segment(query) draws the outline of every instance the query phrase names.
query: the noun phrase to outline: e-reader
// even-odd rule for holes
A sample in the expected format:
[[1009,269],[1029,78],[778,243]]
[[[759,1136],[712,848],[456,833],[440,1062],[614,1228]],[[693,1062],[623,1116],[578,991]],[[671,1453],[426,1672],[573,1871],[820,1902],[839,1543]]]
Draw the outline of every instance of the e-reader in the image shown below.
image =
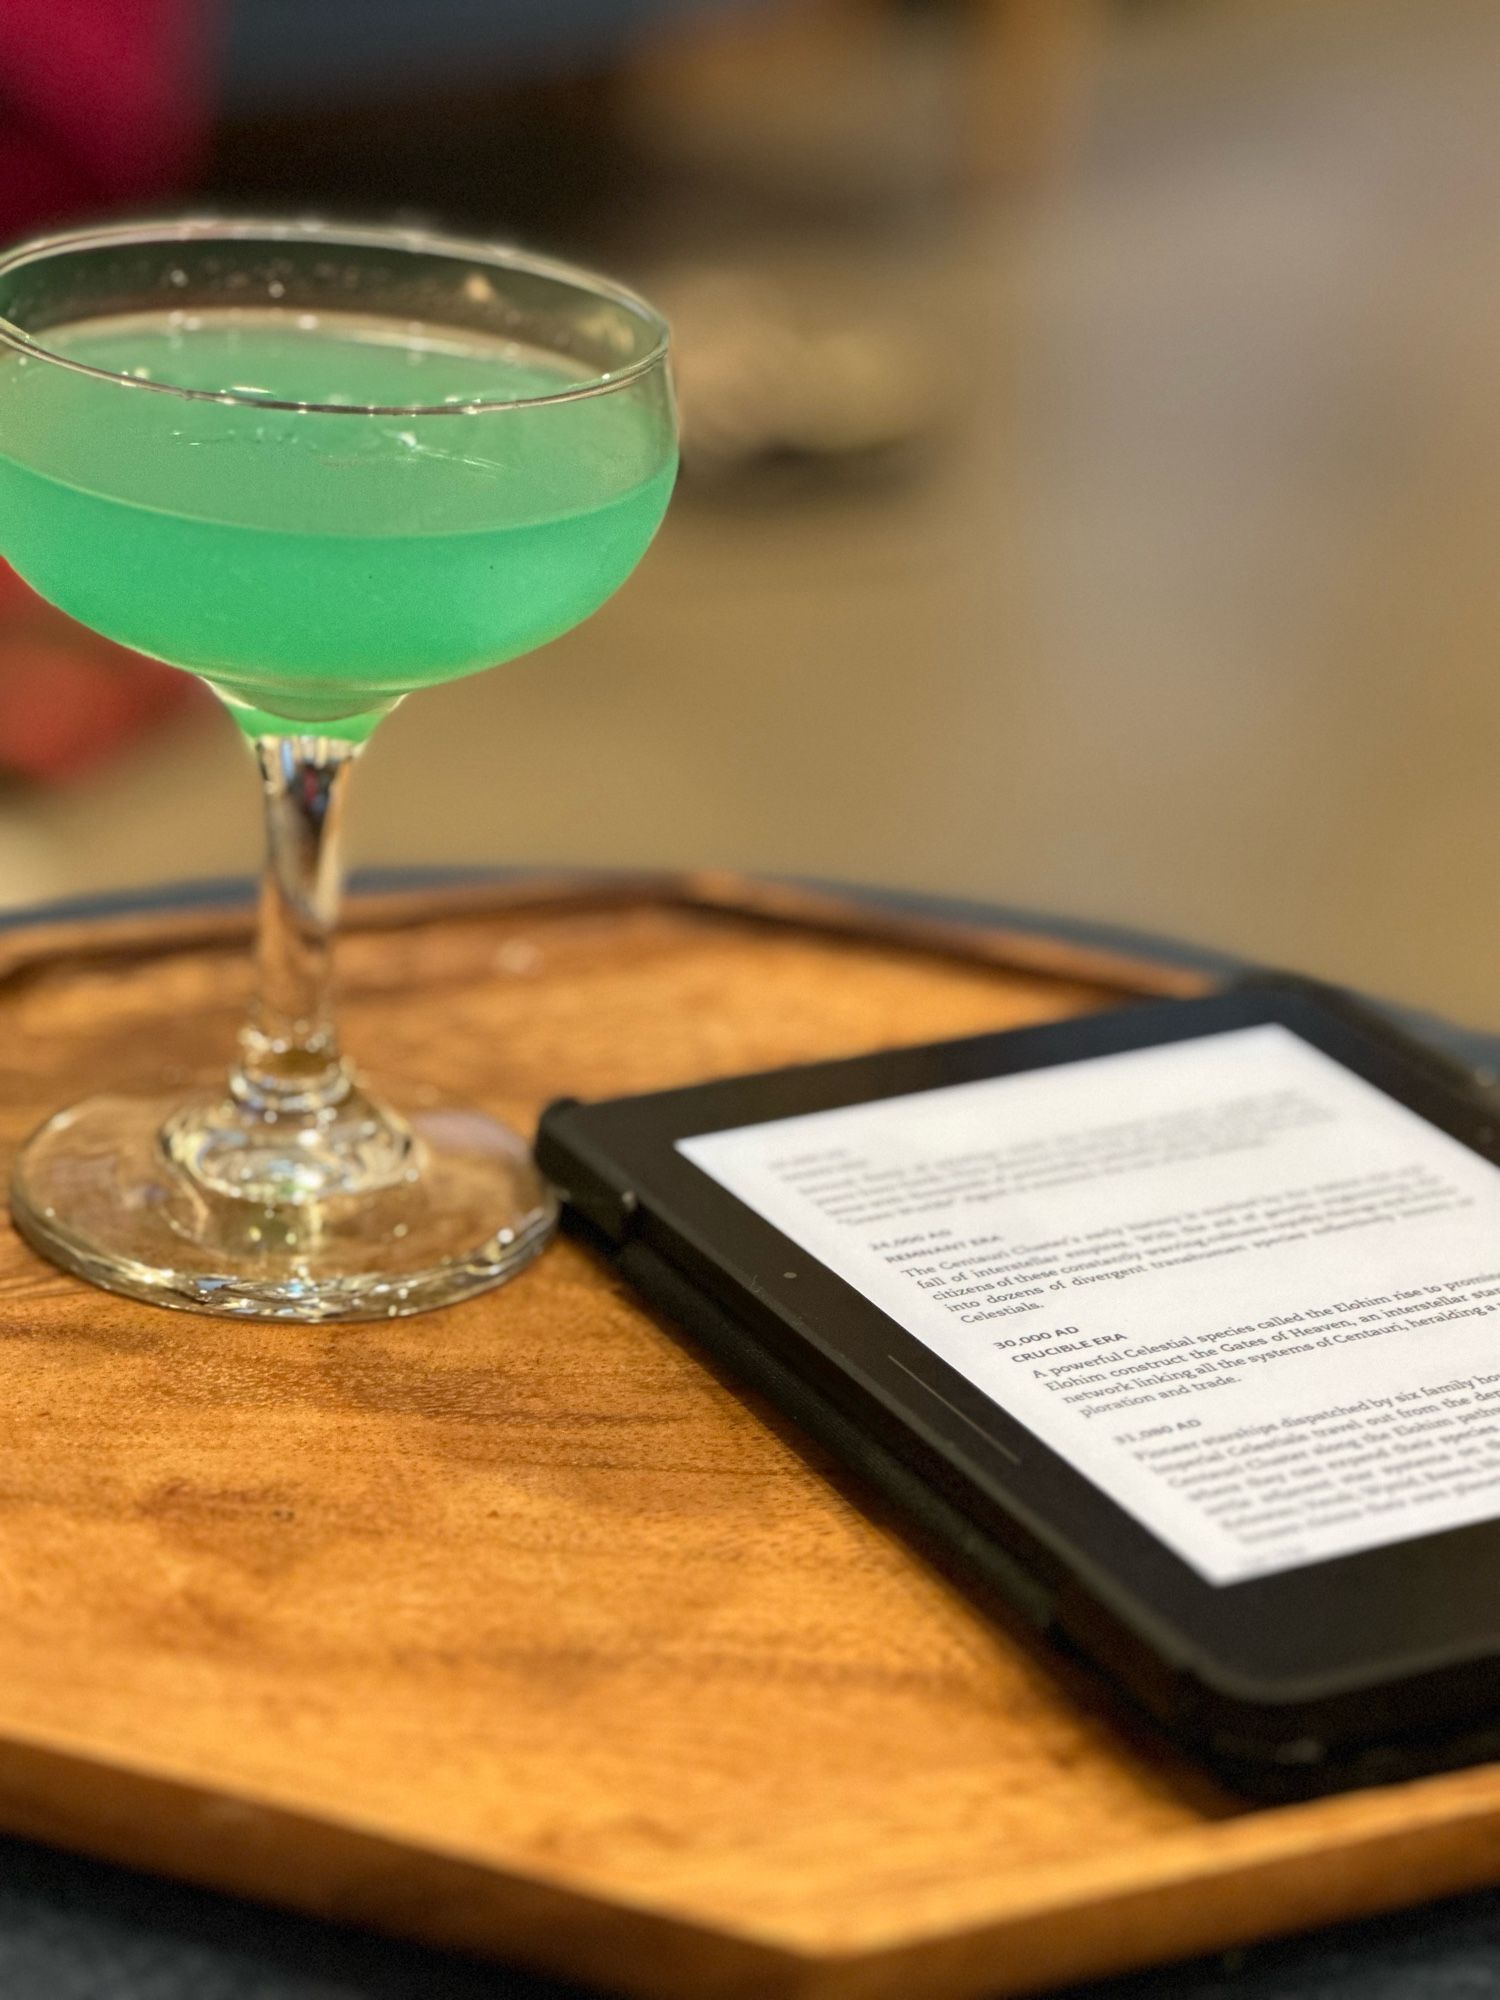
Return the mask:
[[553,1105],[541,1124],[539,1159],[565,1193],[571,1220],[648,1296],[887,1496],[923,1542],[1071,1653],[1083,1655],[1179,1740],[1244,1789],[1269,1794],[1331,1788],[1496,1753],[1500,1727],[1500,1125],[1480,1090],[1373,1011],[1303,982],[1262,980],[1197,1000],[1134,1005],[1032,1028],[779,1070],[605,1103]]

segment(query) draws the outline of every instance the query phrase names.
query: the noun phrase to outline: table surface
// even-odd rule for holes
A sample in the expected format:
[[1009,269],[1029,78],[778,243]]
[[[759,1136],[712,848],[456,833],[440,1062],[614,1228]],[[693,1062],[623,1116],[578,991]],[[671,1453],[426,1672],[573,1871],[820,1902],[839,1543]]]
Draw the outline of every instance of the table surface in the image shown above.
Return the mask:
[[[0,1992],[9,2000],[439,2000],[587,2000],[582,1988],[337,1927],[16,1841],[0,1841]],[[1490,1891],[1418,1910],[1071,1990],[1054,2000],[1496,2000],[1500,1995],[1500,1891]]]
[[[0,1839],[0,1993],[8,2000],[276,2000],[392,2000],[440,1995],[449,2000],[582,2000],[583,1988],[317,1921],[13,1839]],[[1066,2000],[1293,2000],[1500,2000],[1500,1891],[1486,1891],[1422,1909],[1069,1990]],[[1500,1059],[1500,1044],[1429,1023],[1435,1036],[1477,1060]],[[1017,925],[1017,912],[977,912],[969,906],[963,913]],[[1195,954],[1164,946],[1162,955],[1193,963]],[[1098,942],[1118,945],[1119,937],[1100,931]]]

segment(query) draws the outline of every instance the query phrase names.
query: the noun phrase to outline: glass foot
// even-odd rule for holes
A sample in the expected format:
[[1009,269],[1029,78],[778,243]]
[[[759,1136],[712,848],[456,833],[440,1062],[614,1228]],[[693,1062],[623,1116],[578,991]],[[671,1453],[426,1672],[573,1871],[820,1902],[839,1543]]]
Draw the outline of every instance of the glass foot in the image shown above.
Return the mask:
[[[216,1104],[100,1095],[57,1114],[34,1134],[18,1158],[12,1190],[12,1217],[27,1242],[55,1264],[106,1289],[161,1305],[239,1317],[313,1321],[374,1319],[407,1315],[460,1300],[504,1282],[538,1255],[556,1228],[556,1202],[520,1136],[478,1111],[433,1109],[404,1120],[380,1113],[403,1148],[399,1168],[376,1186],[270,1203],[253,1192],[228,1191],[228,1176],[195,1173],[181,1135]],[[257,1173],[247,1188],[265,1185]]]

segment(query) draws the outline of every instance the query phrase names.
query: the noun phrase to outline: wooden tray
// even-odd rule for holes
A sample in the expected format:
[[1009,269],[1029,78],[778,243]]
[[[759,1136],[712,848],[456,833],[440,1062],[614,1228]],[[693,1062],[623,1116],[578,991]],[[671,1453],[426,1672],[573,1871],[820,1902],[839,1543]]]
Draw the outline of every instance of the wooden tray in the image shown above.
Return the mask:
[[[34,1836],[328,1914],[510,1956],[646,1995],[942,1996],[1029,1990],[1500,1878],[1500,1774],[1488,1769],[1294,1809],[1243,1811],[970,1606],[775,1415],[747,1399],[569,1243],[499,1294],[441,1314],[371,1327],[303,1329],[154,1312],[55,1275],[7,1234],[0,1262],[0,1824]],[[1198,977],[1019,936],[889,920],[815,899],[700,881],[467,891],[367,905],[342,957],[349,1042],[368,1062],[527,1120],[551,1094],[596,1095],[1059,1015],[1144,990],[1190,990]],[[245,985],[242,914],[199,913],[12,935],[0,985],[4,1138],[82,1090],[220,1062]]]

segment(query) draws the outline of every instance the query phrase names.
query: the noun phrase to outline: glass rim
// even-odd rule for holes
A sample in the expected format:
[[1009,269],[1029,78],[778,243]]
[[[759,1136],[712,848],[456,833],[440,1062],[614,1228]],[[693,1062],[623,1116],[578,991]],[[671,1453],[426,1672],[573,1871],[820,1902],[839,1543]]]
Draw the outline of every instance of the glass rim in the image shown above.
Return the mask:
[[138,390],[242,408],[347,417],[462,417],[564,404],[613,394],[644,378],[668,359],[671,333],[666,319],[637,292],[590,269],[510,245],[396,225],[362,225],[307,219],[267,219],[197,215],[157,221],[126,221],[30,238],[0,253],[0,278],[18,267],[70,252],[116,243],[163,244],[209,241],[308,242],[431,253],[551,280],[612,303],[638,319],[654,338],[646,352],[629,364],[547,392],[517,397],[480,399],[461,403],[374,405],[318,403],[187,387],[103,368],[60,354],[0,314],[0,344],[69,371]]

